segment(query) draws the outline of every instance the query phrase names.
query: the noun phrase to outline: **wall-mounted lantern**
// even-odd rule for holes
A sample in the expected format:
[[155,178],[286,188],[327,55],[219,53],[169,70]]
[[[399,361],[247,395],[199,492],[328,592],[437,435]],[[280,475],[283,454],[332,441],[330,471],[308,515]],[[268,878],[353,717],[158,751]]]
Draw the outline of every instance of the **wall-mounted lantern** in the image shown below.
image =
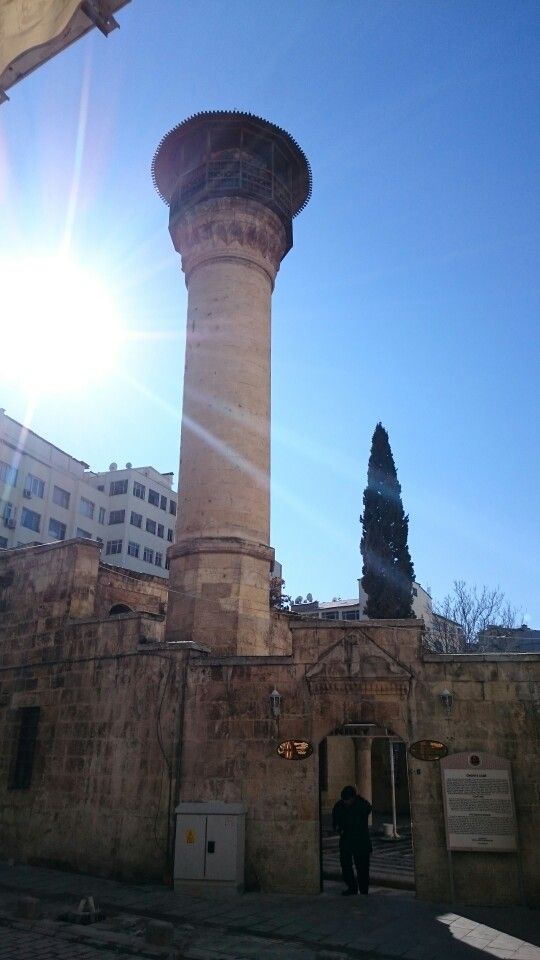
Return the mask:
[[439,696],[445,712],[448,716],[452,713],[453,700],[453,695],[448,689],[444,689]]
[[281,707],[282,697],[275,687],[270,695],[272,715],[276,718],[280,716],[281,712]]

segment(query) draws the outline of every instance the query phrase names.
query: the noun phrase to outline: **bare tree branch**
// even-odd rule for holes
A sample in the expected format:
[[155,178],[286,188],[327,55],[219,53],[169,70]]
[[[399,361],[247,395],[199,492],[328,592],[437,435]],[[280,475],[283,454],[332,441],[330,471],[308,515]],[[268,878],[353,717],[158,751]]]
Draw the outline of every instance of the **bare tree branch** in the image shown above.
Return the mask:
[[456,580],[453,585],[453,592],[449,594],[438,604],[434,606],[432,625],[426,636],[426,645],[434,652],[446,653],[467,652],[475,645],[492,635],[499,635],[516,626],[519,619],[518,610],[509,603],[504,594],[498,587],[493,589],[485,587],[469,586],[462,580]]

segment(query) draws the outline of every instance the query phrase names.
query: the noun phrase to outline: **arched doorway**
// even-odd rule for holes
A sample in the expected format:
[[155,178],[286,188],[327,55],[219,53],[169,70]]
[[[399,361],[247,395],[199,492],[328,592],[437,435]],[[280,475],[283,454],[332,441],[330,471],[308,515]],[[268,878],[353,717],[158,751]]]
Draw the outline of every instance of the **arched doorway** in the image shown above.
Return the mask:
[[358,793],[370,802],[373,808],[370,824],[373,852],[371,860],[371,886],[374,891],[414,890],[414,870],[406,748],[404,741],[389,728],[379,726],[374,723],[345,723],[321,742],[319,748],[320,823],[321,829],[321,889],[341,879],[339,856],[339,838],[332,826],[332,809],[343,787],[348,784],[354,785]]

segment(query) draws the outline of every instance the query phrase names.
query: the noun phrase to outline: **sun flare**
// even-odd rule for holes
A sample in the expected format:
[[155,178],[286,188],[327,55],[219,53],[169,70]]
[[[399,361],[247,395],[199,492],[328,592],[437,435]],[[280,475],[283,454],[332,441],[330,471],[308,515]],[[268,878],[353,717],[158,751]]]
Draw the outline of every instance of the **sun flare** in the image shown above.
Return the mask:
[[0,258],[0,326],[2,330],[3,374],[35,393],[63,393],[81,389],[103,378],[114,366],[121,337],[120,321],[113,299],[100,279],[67,257],[58,255],[9,258]]

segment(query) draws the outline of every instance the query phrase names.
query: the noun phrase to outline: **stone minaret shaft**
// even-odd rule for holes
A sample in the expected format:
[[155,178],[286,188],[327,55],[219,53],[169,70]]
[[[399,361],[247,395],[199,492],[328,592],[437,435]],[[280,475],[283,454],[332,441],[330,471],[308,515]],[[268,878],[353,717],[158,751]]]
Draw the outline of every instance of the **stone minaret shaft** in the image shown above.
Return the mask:
[[303,153],[287,134],[260,118],[234,113],[201,114],[174,129],[162,142],[154,160],[154,176],[159,192],[170,204],[170,232],[176,250],[181,254],[188,292],[187,330],[176,543],[169,551],[171,589],[167,625],[167,639],[191,639],[209,646],[218,653],[261,654],[270,652],[269,580],[273,551],[270,547],[270,383],[271,295],[281,260],[292,245],[292,217],[309,198],[310,172]]

